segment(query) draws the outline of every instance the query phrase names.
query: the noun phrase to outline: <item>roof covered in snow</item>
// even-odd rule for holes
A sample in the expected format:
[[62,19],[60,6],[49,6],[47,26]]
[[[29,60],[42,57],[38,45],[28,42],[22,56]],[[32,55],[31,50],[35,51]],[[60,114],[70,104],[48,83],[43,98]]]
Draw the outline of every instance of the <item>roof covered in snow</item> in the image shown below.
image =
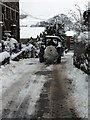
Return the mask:
[[85,41],[89,40],[89,36],[90,32],[88,31],[84,31],[83,33],[82,31],[78,37],[78,41],[80,42],[81,41]]
[[0,63],[6,58],[10,57],[10,54],[9,53],[5,51],[5,52],[0,53]]
[[41,35],[39,34],[43,32],[45,28],[43,27],[20,27],[20,39],[29,39],[31,37],[36,38],[38,34],[39,35]]
[[66,33],[66,36],[73,36],[77,33],[73,31],[66,31],[65,35]]

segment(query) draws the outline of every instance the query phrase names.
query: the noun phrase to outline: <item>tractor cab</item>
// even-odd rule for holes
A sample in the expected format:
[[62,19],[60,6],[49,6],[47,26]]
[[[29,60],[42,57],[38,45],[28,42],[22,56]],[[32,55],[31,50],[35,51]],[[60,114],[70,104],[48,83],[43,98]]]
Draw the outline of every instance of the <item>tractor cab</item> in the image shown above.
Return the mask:
[[60,38],[61,37],[55,36],[48,35],[50,36],[45,36],[44,43],[43,41],[44,44],[40,46],[39,59],[40,62],[53,63],[54,62],[61,63],[62,49],[62,42]]

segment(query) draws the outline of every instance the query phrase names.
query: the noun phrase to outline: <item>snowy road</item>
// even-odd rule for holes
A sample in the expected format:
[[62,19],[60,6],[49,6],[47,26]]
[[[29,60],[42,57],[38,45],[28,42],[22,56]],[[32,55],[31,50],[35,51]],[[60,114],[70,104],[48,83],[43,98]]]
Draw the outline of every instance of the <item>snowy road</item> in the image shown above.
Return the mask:
[[57,65],[58,64],[50,65],[40,64],[38,60],[39,59],[25,59],[18,62],[13,62],[12,61],[10,65],[2,66],[0,69],[0,74],[1,78],[0,79],[0,83],[2,84],[0,94],[0,105],[2,109],[0,109],[2,117],[5,118],[42,118],[40,119],[47,118],[70,118],[74,117],[74,118],[78,117],[87,118],[88,116],[88,81],[90,78],[90,76],[89,76],[85,74],[81,71],[76,68],[72,65],[72,53],[67,53],[62,59],[62,63]]

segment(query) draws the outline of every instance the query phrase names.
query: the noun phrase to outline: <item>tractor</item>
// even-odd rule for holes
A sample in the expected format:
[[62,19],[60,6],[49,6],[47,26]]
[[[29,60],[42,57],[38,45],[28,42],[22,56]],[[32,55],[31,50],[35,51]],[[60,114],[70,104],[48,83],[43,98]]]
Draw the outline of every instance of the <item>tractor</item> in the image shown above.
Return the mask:
[[63,55],[63,51],[62,40],[59,38],[61,37],[49,35],[47,36],[45,36],[45,38],[43,42],[41,43],[39,55],[39,59],[40,63],[44,62],[48,64],[57,63],[61,63],[61,56]]

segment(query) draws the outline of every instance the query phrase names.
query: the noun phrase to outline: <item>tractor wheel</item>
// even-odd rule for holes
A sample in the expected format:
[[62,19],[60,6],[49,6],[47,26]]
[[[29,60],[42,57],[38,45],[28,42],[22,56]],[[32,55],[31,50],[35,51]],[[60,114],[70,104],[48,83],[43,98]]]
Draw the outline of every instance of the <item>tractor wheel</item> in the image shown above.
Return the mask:
[[44,49],[41,45],[39,56],[39,59],[40,63],[44,62]]
[[57,63],[61,63],[61,56],[59,56],[57,60]]
[[40,54],[42,55],[39,55],[39,61],[40,63],[44,62],[44,55]]

